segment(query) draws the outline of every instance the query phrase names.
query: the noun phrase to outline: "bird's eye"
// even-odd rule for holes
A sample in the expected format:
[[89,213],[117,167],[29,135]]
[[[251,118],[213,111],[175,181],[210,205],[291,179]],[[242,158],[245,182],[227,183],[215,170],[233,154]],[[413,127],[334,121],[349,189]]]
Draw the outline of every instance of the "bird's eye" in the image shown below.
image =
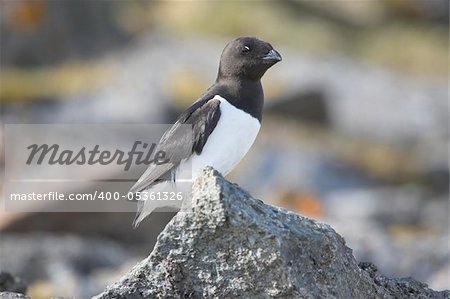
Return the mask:
[[242,50],[243,53],[248,52],[251,50],[250,47],[246,46],[244,46]]

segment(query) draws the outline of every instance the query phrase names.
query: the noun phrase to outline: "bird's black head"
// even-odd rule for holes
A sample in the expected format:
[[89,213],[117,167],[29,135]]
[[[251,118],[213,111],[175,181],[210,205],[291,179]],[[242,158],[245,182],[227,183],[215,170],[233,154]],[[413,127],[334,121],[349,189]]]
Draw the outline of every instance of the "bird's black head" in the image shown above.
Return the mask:
[[281,55],[268,43],[253,37],[240,37],[227,44],[221,56],[219,70],[218,79],[225,78],[233,78],[251,80],[259,80],[270,67],[276,63],[282,60]]

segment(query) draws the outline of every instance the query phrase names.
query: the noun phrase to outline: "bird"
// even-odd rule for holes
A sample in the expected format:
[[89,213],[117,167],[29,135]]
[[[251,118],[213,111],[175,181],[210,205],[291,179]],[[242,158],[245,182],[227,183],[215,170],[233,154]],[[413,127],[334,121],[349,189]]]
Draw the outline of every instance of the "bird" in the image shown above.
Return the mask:
[[[220,57],[219,68],[215,82],[188,108],[181,114],[176,121],[163,135],[157,145],[157,150],[163,150],[168,156],[165,164],[151,164],[134,185],[128,192],[133,194],[141,192],[157,192],[171,190],[182,181],[180,173],[186,173],[191,180],[195,180],[198,170],[206,166],[212,167],[225,176],[237,165],[246,154],[254,142],[260,129],[264,102],[264,96],[261,79],[268,69],[282,60],[280,53],[269,43],[255,37],[238,37],[229,42],[224,48]],[[161,202],[139,200],[137,213],[133,222],[134,228],[155,209],[161,206]]]

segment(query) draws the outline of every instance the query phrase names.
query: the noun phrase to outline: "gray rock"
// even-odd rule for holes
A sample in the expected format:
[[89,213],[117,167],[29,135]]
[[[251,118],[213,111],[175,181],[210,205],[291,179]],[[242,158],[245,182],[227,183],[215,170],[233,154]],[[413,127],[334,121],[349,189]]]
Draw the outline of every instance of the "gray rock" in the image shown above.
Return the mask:
[[7,292],[0,292],[0,299],[29,299],[31,298],[21,293]]
[[6,292],[14,292],[26,294],[27,287],[26,284],[24,280],[18,277],[16,277],[7,272],[1,271],[0,272],[0,294],[2,294]]
[[[117,269],[131,258],[128,250],[112,240],[100,237],[72,235],[62,235],[36,232],[28,234],[1,234],[0,253],[1,268],[20,277],[30,286],[39,281],[49,283],[56,294],[62,294],[79,298],[86,298],[98,293],[104,288],[104,282],[97,280],[95,274],[108,269]],[[4,291],[24,293],[26,288],[19,278],[13,278],[7,274],[0,274],[0,291]]]
[[330,226],[264,203],[252,197],[236,185],[228,182],[215,170],[206,167],[194,185],[192,205],[185,208],[175,216],[160,235],[153,251],[148,258],[138,264],[118,282],[94,298],[100,299],[111,298],[270,298],[426,298],[450,298],[450,292],[438,292],[428,289],[426,285],[411,279],[389,279],[377,274],[375,265],[366,263],[359,266],[345,242]]

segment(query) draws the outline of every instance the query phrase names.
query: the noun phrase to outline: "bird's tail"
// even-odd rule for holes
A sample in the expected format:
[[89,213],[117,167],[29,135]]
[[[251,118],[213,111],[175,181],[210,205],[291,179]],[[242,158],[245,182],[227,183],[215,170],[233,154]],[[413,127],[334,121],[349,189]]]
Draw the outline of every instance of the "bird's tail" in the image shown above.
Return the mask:
[[136,229],[142,220],[143,220],[154,211],[161,212],[172,212],[180,210],[182,203],[191,198],[191,184],[168,181],[161,181],[154,184],[149,188],[135,195],[135,199],[138,199],[137,212],[133,222],[133,228]]

